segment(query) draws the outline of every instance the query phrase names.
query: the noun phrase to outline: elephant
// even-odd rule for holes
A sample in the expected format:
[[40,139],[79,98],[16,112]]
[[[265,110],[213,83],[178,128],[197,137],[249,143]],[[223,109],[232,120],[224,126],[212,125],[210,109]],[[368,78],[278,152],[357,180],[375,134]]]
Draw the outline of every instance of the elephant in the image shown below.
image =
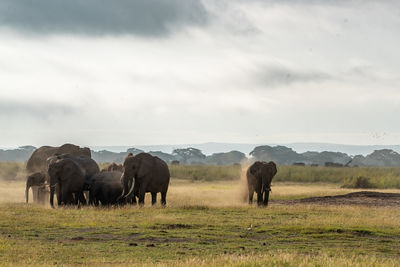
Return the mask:
[[98,165],[93,159],[85,156],[75,156],[68,154],[64,154],[62,155],[56,155],[48,158],[48,174],[50,178],[50,205],[54,208],[54,194],[56,190],[56,185],[58,185],[58,192],[57,197],[58,205],[67,204],[78,204],[79,201],[82,205],[87,203],[82,191],[89,190],[91,182],[91,178],[96,174],[100,172]]
[[90,187],[90,191],[89,204],[98,206],[99,202],[103,205],[111,205],[118,204],[117,198],[118,199],[122,193],[123,188],[120,179],[123,172],[117,171],[109,171],[111,172],[102,171],[92,177],[92,182]]
[[124,171],[121,177],[121,181],[123,186],[123,191],[121,195],[122,199],[128,202],[137,195],[139,199],[139,205],[144,205],[145,192],[150,192],[152,196],[152,205],[156,204],[156,196],[159,191],[161,194],[161,203],[164,207],[166,204],[166,196],[168,189],[170,178],[170,174],[168,166],[164,161],[159,158],[148,153],[140,153],[135,156],[129,155],[125,158],[124,165]]
[[[35,173],[39,172],[45,175],[45,181],[48,185],[49,179],[47,171],[48,167],[47,162],[47,158],[48,158],[54,155],[61,154],[69,154],[77,156],[84,156],[91,157],[91,153],[90,149],[86,147],[82,148],[78,146],[71,144],[65,144],[59,147],[43,146],[35,150],[30,157],[27,162],[26,168],[28,176]],[[33,195],[38,197],[34,197],[34,203],[37,199],[41,199],[47,196],[42,196],[43,190],[38,190],[39,188],[33,185],[32,189]]]
[[56,154],[68,154],[76,156],[85,156],[91,158],[91,153],[90,149],[86,147],[82,148],[78,146],[71,144],[65,144],[59,147],[43,146],[35,150],[30,157],[27,162],[26,169],[28,173],[41,172],[45,173],[47,171],[47,167],[46,162],[47,158]]
[[45,176],[42,172],[37,172],[32,174],[27,177],[25,195],[27,204],[29,201],[29,190],[32,186],[33,200],[35,202],[44,202],[43,196],[44,195],[40,193],[44,190],[39,190],[39,188],[45,187]]
[[107,171],[107,172],[116,171],[123,172],[123,165],[121,164],[117,164],[113,162],[113,163],[110,164],[105,167],[100,171],[104,172]]
[[253,200],[253,195],[255,191],[257,194],[257,204],[266,206],[268,205],[269,195],[271,190],[270,188],[271,182],[273,178],[277,172],[277,168],[275,163],[271,161],[269,162],[255,161],[248,169],[246,175],[248,184],[249,204],[251,204]]

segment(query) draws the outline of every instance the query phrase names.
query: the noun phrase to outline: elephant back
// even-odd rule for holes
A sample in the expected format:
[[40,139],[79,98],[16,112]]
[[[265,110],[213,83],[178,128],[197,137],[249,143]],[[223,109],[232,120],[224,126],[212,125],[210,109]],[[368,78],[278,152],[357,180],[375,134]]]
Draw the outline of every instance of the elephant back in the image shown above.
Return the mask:
[[57,151],[58,154],[70,154],[76,156],[83,156],[91,158],[91,152],[89,148],[85,147],[82,148],[78,146],[71,144],[65,144],[61,146],[60,146]]
[[57,157],[60,158],[67,158],[73,160],[77,165],[81,167],[84,172],[86,177],[91,177],[96,174],[100,172],[99,166],[98,165],[94,160],[89,157],[85,156],[76,156],[69,154],[64,154]]
[[51,156],[57,152],[57,147],[46,146],[42,146],[34,151],[30,157],[27,162],[26,169],[28,173],[42,172],[46,172],[46,166],[47,168],[46,162],[47,158]]
[[85,156],[91,158],[91,153],[90,149],[86,147],[82,148],[78,146],[71,144],[65,144],[59,147],[43,146],[35,150],[30,157],[27,162],[26,169],[28,173],[40,172],[47,173],[47,159],[52,156],[58,154],[70,154],[76,156]]

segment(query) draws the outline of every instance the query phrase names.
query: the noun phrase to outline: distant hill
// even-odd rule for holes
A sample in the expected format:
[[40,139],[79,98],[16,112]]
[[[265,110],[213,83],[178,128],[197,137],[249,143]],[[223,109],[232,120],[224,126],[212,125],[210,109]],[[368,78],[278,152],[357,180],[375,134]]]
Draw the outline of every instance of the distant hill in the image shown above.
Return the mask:
[[248,155],[250,151],[253,151],[254,147],[261,144],[252,144],[220,143],[208,142],[210,143],[190,144],[164,145],[143,145],[121,146],[91,146],[91,149],[96,151],[101,150],[106,150],[116,152],[124,152],[129,148],[134,147],[146,151],[160,151],[166,153],[171,153],[175,149],[185,148],[192,147],[199,149],[206,155],[210,155],[214,153],[228,152],[233,151],[240,151]]
[[[328,162],[340,165],[359,166],[400,166],[400,154],[395,150],[386,148],[373,150],[368,154],[358,154],[354,155],[343,152],[337,152],[336,148],[341,147],[353,151],[367,151],[368,149],[379,148],[382,146],[356,146],[325,144],[318,144],[314,143],[310,144],[310,148],[318,148],[329,147],[333,150],[320,151],[316,149],[302,150],[297,151],[291,147],[280,145],[262,145],[215,143],[207,143],[198,145],[154,146],[122,147],[124,146],[114,147],[109,150],[104,147],[100,150],[96,150],[92,148],[92,156],[98,163],[113,162],[121,163],[129,152],[135,154],[145,151],[164,160],[168,163],[175,161],[181,164],[198,164],[221,165],[230,165],[240,163],[249,158],[253,160],[275,161],[279,165],[291,165],[295,163],[301,165],[324,165]],[[36,148],[32,146],[23,146],[16,149],[0,149],[0,161],[26,161]],[[292,144],[295,147],[305,147],[305,143]],[[216,152],[215,149],[222,149]],[[390,146],[396,148],[400,146]],[[232,149],[234,147],[240,149]],[[124,148],[124,151],[119,151]]]
[[266,145],[256,147],[250,153],[256,160],[269,161],[273,161],[281,165],[291,165],[297,163],[308,165],[324,165],[328,162],[332,163],[336,163],[344,165],[349,162],[352,158],[348,155],[344,153],[338,152],[331,152],[327,151],[319,152],[310,152],[298,153],[292,149],[284,146],[270,146]]
[[248,155],[255,147],[265,145],[275,146],[279,145],[288,147],[299,153],[310,151],[321,152],[325,151],[340,152],[350,155],[362,155],[366,156],[376,150],[390,149],[400,153],[400,145],[347,145],[341,144],[319,143],[289,143],[277,144],[271,143],[263,144],[227,143],[207,142],[209,143],[191,144],[165,145],[142,145],[120,146],[92,146],[91,149],[97,151],[102,150],[106,150],[114,152],[124,152],[129,148],[134,147],[146,151],[161,151],[165,153],[172,153],[173,149],[180,148],[194,147],[200,149],[206,156],[215,153],[235,151],[239,151]]
[[30,156],[36,148],[33,146],[22,146],[16,149],[0,149],[0,161],[6,161],[19,162],[26,161]]

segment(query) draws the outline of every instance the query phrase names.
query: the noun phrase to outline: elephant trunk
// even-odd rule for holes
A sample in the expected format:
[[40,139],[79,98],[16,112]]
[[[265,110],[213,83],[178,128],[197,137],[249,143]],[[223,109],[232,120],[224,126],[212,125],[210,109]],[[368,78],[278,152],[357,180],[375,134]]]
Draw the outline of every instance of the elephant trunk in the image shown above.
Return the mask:
[[50,188],[50,204],[53,209],[54,207],[54,197],[55,189],[55,185],[51,185]]
[[27,181],[25,193],[26,200],[26,204],[28,204],[29,200],[29,193],[30,185],[28,183]]
[[128,175],[124,172],[122,175],[123,190],[122,195],[124,197],[126,197],[127,196],[129,191],[130,191],[129,184],[129,180]]
[[122,203],[123,202],[125,201],[127,192],[129,191],[129,180],[125,172],[123,172],[121,176],[121,182],[123,189],[121,194],[117,199],[117,201]]
[[134,197],[136,196],[133,196],[134,191],[135,187],[135,185],[134,187],[135,182],[133,178],[130,189],[127,195],[126,194],[126,199],[130,200],[132,197],[132,196]]

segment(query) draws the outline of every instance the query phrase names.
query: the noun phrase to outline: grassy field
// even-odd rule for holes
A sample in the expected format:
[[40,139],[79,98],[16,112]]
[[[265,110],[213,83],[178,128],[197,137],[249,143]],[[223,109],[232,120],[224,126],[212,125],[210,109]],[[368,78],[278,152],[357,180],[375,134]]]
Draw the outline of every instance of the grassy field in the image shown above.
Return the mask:
[[[333,183],[343,185],[348,184],[360,177],[364,177],[371,183],[373,188],[378,188],[382,189],[391,188],[396,188],[400,189],[400,168],[380,167],[335,168],[333,167],[287,166],[278,166],[278,172],[274,179],[275,182],[319,183]],[[226,166],[180,165],[170,166],[172,177],[175,177],[195,181],[197,180],[208,181],[239,180],[245,173],[245,167],[237,166]]]
[[[72,264],[121,265],[132,264],[145,265],[218,266],[223,265],[246,266],[303,266],[307,265],[330,266],[358,265],[363,266],[398,266],[400,262],[400,209],[357,206],[289,205],[275,204],[275,200],[293,199],[315,196],[342,194],[356,190],[344,189],[334,184],[305,184],[276,182],[273,186],[270,205],[267,209],[250,206],[243,202],[241,181],[194,182],[173,178],[168,195],[166,208],[149,206],[150,199],[147,195],[145,207],[99,208],[89,207],[52,209],[31,204],[24,205],[24,182],[0,183],[0,265],[57,265]],[[400,192],[400,190],[382,190],[386,192]]]
[[[368,182],[371,188],[377,188],[381,189],[394,188],[400,189],[400,168],[384,167],[368,167],[346,168],[298,166],[278,166],[278,173],[274,178],[274,182],[318,183],[332,183],[351,187],[360,177]],[[196,165],[171,165],[169,166],[172,177],[182,179],[193,181],[230,181],[240,180],[245,174],[246,166],[218,166]],[[3,180],[10,181],[25,181],[25,163],[0,162],[0,176]],[[101,169],[108,164],[100,164]]]
[[[339,168],[279,166],[278,174],[273,181],[270,206],[266,209],[246,204],[246,186],[241,166],[171,166],[172,178],[165,208],[150,206],[150,195],[146,196],[146,205],[142,208],[137,207],[97,208],[89,207],[52,209],[48,206],[24,205],[24,187],[23,174],[23,165],[18,165],[15,179],[0,179],[0,265],[25,265],[36,266],[59,265],[126,265],[217,266],[223,265],[242,266],[400,266],[400,207],[390,207],[308,204],[285,204],[285,202],[307,197],[345,194],[360,190],[340,188],[348,178],[363,176],[383,181],[382,187],[392,187],[392,189],[379,189],[380,192],[400,193],[395,182],[399,180],[399,168]],[[8,168],[12,169],[12,164],[2,164],[4,174]]]

